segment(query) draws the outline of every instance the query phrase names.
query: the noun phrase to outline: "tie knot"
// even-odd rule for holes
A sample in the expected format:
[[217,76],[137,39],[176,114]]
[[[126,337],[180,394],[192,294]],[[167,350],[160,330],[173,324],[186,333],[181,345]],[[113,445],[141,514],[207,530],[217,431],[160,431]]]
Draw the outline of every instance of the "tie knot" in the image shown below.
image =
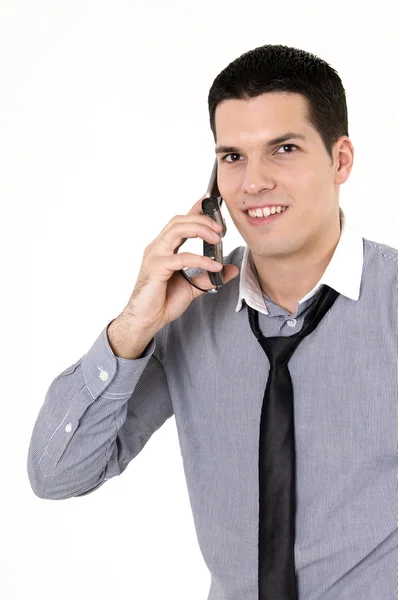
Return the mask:
[[250,326],[258,341],[267,355],[270,362],[271,366],[282,365],[287,363],[300,342],[315,329],[325,315],[334,303],[339,294],[338,292],[324,284],[318,296],[314,301],[309,311],[305,317],[303,327],[299,332],[287,337],[283,336],[265,337],[259,328],[258,311],[248,305],[248,314]]
[[279,365],[287,364],[298,344],[302,341],[303,337],[296,334],[292,336],[285,337],[281,336],[273,337],[268,337],[261,336],[258,340],[267,356],[272,367]]

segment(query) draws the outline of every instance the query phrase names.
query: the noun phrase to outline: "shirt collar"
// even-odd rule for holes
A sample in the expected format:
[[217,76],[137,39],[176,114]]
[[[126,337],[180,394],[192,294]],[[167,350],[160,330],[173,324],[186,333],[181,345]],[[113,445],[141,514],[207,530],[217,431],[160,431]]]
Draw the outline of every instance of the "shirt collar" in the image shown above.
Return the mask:
[[[363,265],[363,239],[353,223],[347,220],[346,216],[340,206],[341,220],[341,232],[339,240],[332,257],[325,271],[320,280],[311,291],[298,302],[301,304],[313,296],[322,284],[326,284],[341,294],[355,301],[359,300],[360,287]],[[239,296],[237,305],[235,309],[237,313],[243,307],[243,300],[254,309],[265,314],[269,314],[265,304],[263,292],[260,287],[250,250],[246,245],[242,260],[240,274]]]

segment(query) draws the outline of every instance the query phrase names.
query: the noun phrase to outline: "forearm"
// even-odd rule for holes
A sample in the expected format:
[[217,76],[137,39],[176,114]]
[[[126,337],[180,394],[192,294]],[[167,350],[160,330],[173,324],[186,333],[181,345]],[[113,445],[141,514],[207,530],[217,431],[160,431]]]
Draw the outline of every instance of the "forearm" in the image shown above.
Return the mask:
[[142,354],[154,335],[147,332],[125,319],[118,317],[108,326],[107,333],[108,340],[114,355],[120,358],[132,360],[140,358]]

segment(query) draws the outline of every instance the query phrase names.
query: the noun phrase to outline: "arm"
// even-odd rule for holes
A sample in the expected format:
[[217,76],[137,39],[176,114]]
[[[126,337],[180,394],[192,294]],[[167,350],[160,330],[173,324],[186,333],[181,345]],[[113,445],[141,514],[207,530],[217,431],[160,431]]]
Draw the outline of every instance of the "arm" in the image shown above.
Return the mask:
[[64,499],[91,493],[109,479],[122,473],[130,462],[143,448],[151,436],[173,413],[167,382],[162,363],[163,340],[167,332],[167,325],[155,335],[137,359],[123,359],[114,355],[108,336],[109,322],[86,355],[56,377],[49,388],[33,429],[28,453],[27,470],[32,489],[38,497],[48,499]]

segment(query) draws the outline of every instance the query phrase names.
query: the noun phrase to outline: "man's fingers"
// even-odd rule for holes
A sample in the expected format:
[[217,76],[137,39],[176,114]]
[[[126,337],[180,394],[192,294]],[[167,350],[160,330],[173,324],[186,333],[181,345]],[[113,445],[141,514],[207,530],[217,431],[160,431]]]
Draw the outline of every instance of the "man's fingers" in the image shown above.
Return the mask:
[[202,201],[206,196],[206,192],[193,206],[189,211],[187,214],[190,215],[199,214],[203,214],[202,208],[201,203],[202,205]]

